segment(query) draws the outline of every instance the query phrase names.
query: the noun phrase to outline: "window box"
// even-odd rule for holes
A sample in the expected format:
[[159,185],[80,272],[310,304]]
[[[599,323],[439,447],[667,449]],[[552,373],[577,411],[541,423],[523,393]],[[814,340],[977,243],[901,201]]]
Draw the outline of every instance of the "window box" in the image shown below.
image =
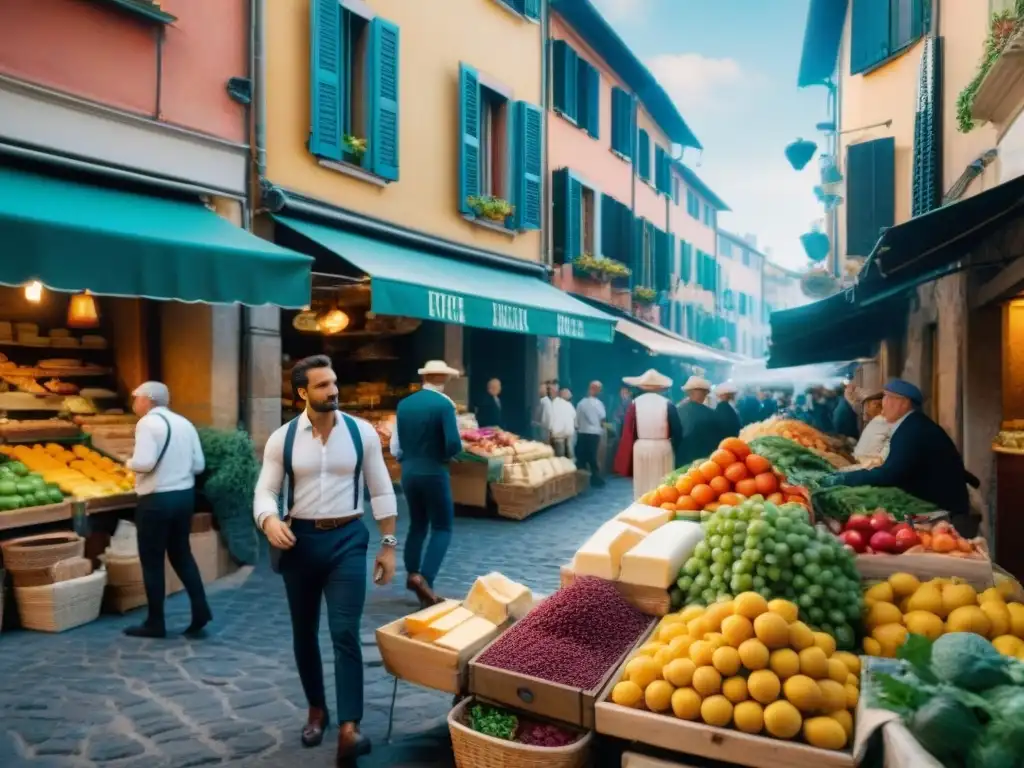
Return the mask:
[[654,325],[660,325],[660,314],[661,307],[655,304],[650,305],[634,305],[634,309],[633,314],[638,318]]
[[657,302],[657,292],[651,288],[640,286],[633,289],[633,301],[635,305],[644,306],[651,306]]
[[[985,45],[985,57],[975,79],[962,92],[958,100],[958,122],[961,133],[973,129],[975,121],[987,121],[1002,126],[1008,124],[1024,105],[1024,28],[1017,19],[1003,19],[1001,27],[998,14],[994,19],[992,29]],[[1000,29],[1008,24],[1012,25],[1010,34],[1002,41],[1000,37]]]
[[[614,303],[615,290],[609,281],[596,277],[572,264],[564,264],[555,268],[554,285],[561,290],[608,303]],[[629,307],[628,300],[625,309]],[[629,295],[627,290],[627,300]]]

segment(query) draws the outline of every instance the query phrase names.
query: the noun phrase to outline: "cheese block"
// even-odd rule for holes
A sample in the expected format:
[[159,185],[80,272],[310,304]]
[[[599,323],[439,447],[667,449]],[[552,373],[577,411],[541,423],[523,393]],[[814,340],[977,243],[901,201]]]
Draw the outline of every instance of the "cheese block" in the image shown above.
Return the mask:
[[411,636],[416,636],[427,631],[431,624],[460,607],[460,602],[453,600],[450,600],[431,606],[406,617],[404,621],[404,630]]
[[510,618],[518,619],[525,615],[533,605],[532,592],[526,587],[508,579],[498,572],[493,572],[477,579],[463,602],[463,606],[478,616],[500,625]]
[[634,503],[625,510],[621,512],[614,518],[646,531],[651,532],[673,519],[673,513],[667,510],[638,503]]
[[618,580],[620,572],[620,562],[624,554],[642,542],[647,532],[619,520],[611,520],[602,525],[576,553],[573,563],[573,570],[577,575],[598,577],[608,580]]
[[426,640],[431,642],[435,641],[469,619],[473,618],[474,614],[463,606],[459,606],[447,613],[431,623],[421,632],[415,634],[418,639]]
[[462,651],[478,643],[485,641],[494,635],[498,629],[496,624],[481,617],[477,616],[464,622],[454,629],[443,636],[434,643],[437,645],[458,652]]
[[699,523],[677,520],[666,523],[651,535],[622,555],[620,581],[636,585],[667,589],[676,581],[681,567],[704,537],[703,529]]

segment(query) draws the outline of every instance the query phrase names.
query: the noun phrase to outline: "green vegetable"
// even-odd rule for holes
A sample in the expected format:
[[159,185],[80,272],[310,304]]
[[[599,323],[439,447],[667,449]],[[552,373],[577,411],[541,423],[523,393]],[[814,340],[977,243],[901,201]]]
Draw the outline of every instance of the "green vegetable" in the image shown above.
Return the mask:
[[28,475],[29,471],[27,467],[20,461],[12,461],[5,466],[15,475],[22,477]]
[[812,501],[815,508],[821,515],[845,522],[851,515],[869,513],[880,508],[885,510],[897,520],[903,520],[909,517],[928,514],[936,511],[937,507],[897,488],[864,486],[836,486],[812,491]]
[[470,727],[474,730],[485,735],[504,740],[514,740],[518,725],[518,720],[516,716],[503,710],[492,707],[477,705],[470,710]]
[[17,491],[16,483],[12,480],[4,479],[0,479],[0,496],[6,497],[16,495]]
[[252,518],[252,500],[260,467],[251,437],[243,430],[223,430],[201,427],[198,431],[206,463],[206,469],[199,479],[199,491],[209,503],[217,520],[221,536],[233,558],[243,564],[253,564],[257,562],[264,537],[258,534]]
[[967,768],[1019,768],[1021,754],[1010,745],[1001,740],[1002,736],[998,724],[993,723],[986,728],[971,750],[966,764]]
[[968,691],[982,691],[1010,682],[1007,670],[1007,658],[994,649],[989,641],[977,634],[961,632],[943,635],[932,644],[931,666],[937,677],[941,680]]
[[920,743],[933,755],[942,760],[965,755],[982,730],[981,724],[971,710],[951,695],[939,695],[932,698],[915,711],[908,724],[911,732]]
[[822,477],[835,472],[834,467],[826,460],[806,447],[786,438],[775,436],[763,436],[750,441],[751,450],[769,460],[774,467],[785,474],[789,483],[814,489]]

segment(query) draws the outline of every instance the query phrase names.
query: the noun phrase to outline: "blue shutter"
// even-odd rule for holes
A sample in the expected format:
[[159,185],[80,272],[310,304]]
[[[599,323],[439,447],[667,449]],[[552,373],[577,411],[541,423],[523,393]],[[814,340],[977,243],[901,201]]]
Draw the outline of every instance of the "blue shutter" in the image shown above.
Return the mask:
[[692,277],[692,263],[693,259],[692,252],[692,245],[685,241],[681,241],[680,246],[681,257],[680,266],[680,279],[683,284],[689,284]]
[[656,270],[658,247],[658,231],[652,221],[645,221],[648,246],[644,254],[645,285],[652,288],[656,288]]
[[609,258],[620,259],[616,254],[616,244],[618,221],[617,201],[605,194],[601,194],[600,213],[601,226],[600,249],[601,254]]
[[524,16],[533,20],[540,20],[540,4],[541,0],[519,0],[522,4],[522,12]]
[[625,156],[629,157],[628,146],[629,123],[628,112],[629,97],[625,92],[617,87],[612,87],[611,92],[611,149]]
[[676,264],[676,237],[671,233],[665,233],[666,243],[664,262],[665,260],[665,267],[664,290],[671,293],[673,280],[673,276],[678,274]]
[[585,130],[594,138],[599,138],[600,114],[600,76],[598,70],[583,59],[579,57],[578,62],[578,125]]
[[929,37],[924,41],[920,70],[917,110],[915,118],[915,132],[913,156],[912,215],[917,216],[936,208],[941,203],[941,168],[942,158],[941,143],[942,135],[941,114],[939,108],[942,82],[941,47],[935,37]]
[[472,210],[467,199],[480,193],[480,144],[479,140],[480,118],[480,86],[476,70],[464,64],[460,68],[460,136],[459,194],[458,209],[465,214],[471,214]]
[[631,281],[631,286],[643,286],[644,246],[644,232],[646,221],[641,217],[637,217],[633,219],[632,230],[632,240],[630,252],[630,260],[629,265],[632,272]]
[[564,40],[554,40],[553,45],[553,92],[554,108],[564,116],[575,122],[577,118],[578,106],[577,88],[578,80],[577,62],[578,58],[576,53]]
[[890,54],[890,3],[885,0],[853,0],[851,16],[851,38],[850,69],[851,75],[863,72],[886,59]]
[[555,264],[566,264],[571,262],[568,244],[569,171],[566,167],[552,172],[552,223],[554,259]]
[[893,137],[852,144],[847,151],[846,194],[847,255],[866,256],[870,255],[884,228],[893,226],[895,215],[895,142]]
[[371,131],[368,147],[372,172],[384,179],[396,181],[399,177],[399,28],[392,23],[378,17],[372,20],[370,45],[371,57],[369,71]]
[[575,259],[583,254],[582,209],[582,184],[570,174],[569,178],[568,223],[567,231],[570,259]]
[[640,129],[638,135],[638,152],[637,165],[639,177],[645,181],[650,180],[650,163],[651,159],[650,142],[649,135],[644,129]]
[[925,30],[930,3],[923,0],[890,0],[891,5],[890,28],[890,47],[892,53],[910,45],[922,36]]
[[516,137],[516,156],[515,216],[514,220],[516,228],[523,230],[539,229],[541,225],[542,189],[541,172],[542,161],[543,117],[540,109],[534,105],[521,101],[515,103]]
[[655,144],[654,156],[655,160],[654,172],[655,176],[655,187],[658,192],[663,191],[664,157],[664,150],[660,145]]
[[337,0],[310,0],[311,21],[310,36],[311,62],[311,125],[309,143],[309,150],[312,154],[328,159],[338,161],[342,160],[342,104],[344,99],[342,73],[344,57],[341,23],[341,8]]

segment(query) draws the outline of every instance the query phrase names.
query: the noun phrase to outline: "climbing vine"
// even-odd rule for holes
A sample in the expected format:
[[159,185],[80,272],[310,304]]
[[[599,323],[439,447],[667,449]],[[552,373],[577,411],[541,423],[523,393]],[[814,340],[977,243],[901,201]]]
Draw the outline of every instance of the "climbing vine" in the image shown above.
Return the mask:
[[974,101],[982,82],[1005,48],[1007,44],[1024,26],[1024,0],[1015,0],[1014,9],[993,14],[988,35],[985,41],[983,55],[978,71],[973,79],[960,93],[957,100],[957,114],[958,130],[963,133],[969,133],[975,126],[972,111]]

